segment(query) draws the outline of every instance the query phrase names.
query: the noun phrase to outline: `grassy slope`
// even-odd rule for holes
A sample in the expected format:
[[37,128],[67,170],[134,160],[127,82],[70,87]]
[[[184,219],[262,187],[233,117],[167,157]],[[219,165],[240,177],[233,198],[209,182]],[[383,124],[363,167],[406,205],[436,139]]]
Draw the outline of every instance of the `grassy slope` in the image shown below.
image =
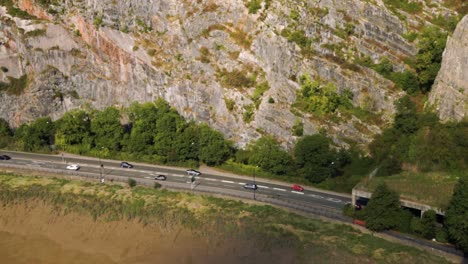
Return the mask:
[[181,225],[195,233],[208,236],[222,234],[228,238],[233,236],[248,239],[255,239],[258,245],[267,249],[278,245],[294,249],[303,262],[318,260],[322,263],[351,263],[374,262],[397,263],[445,263],[444,259],[413,248],[392,243],[360,232],[346,225],[326,223],[308,218],[266,205],[255,205],[238,201],[186,193],[137,187],[131,189],[118,185],[101,185],[88,182],[63,180],[54,178],[28,177],[0,173],[0,199],[3,205],[33,199],[40,199],[55,206],[58,212],[64,213],[73,211],[91,215],[98,221],[105,221],[136,218],[145,223],[156,223],[165,227],[176,224]]
[[359,185],[365,189],[372,191],[380,183],[384,182],[392,189],[400,193],[402,199],[404,199],[421,203],[426,204],[440,208],[446,208],[452,196],[453,190],[457,180],[455,176],[448,173],[437,172],[423,173],[402,172],[404,173],[386,177],[375,177],[368,181],[364,181]]

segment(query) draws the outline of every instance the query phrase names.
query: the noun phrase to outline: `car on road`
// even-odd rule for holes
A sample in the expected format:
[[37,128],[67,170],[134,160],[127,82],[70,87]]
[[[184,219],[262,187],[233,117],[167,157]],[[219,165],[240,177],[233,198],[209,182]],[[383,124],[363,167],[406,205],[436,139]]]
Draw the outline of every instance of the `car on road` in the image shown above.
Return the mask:
[[201,175],[201,172],[198,171],[193,169],[189,169],[185,171],[187,172],[187,174],[191,176],[197,176]]
[[133,168],[133,165],[127,162],[121,162],[120,165],[121,168]]
[[250,183],[246,183],[244,186],[245,189],[257,190],[258,186],[255,184]]
[[295,184],[292,186],[292,190],[302,192],[304,191],[304,188],[302,186]]
[[80,169],[80,166],[76,164],[71,164],[67,166],[66,169],[69,170],[74,170],[76,171]]
[[168,178],[164,175],[158,175],[154,177],[154,180],[159,180],[164,181]]
[[0,155],[0,160],[9,160],[12,158],[10,156],[6,155]]

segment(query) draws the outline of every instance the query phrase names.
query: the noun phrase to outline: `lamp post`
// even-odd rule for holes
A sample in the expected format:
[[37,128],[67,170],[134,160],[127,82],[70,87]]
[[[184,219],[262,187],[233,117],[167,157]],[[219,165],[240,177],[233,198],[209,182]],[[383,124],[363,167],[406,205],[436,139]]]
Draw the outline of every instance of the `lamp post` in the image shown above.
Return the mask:
[[103,168],[104,168],[103,164],[101,160],[101,152],[104,149],[104,147],[101,147],[101,151],[99,153],[99,157],[100,169],[100,181],[103,182]]
[[253,178],[254,188],[253,195],[253,199],[256,200],[256,189],[257,189],[255,176],[255,172],[258,167],[259,166],[255,166],[253,172]]

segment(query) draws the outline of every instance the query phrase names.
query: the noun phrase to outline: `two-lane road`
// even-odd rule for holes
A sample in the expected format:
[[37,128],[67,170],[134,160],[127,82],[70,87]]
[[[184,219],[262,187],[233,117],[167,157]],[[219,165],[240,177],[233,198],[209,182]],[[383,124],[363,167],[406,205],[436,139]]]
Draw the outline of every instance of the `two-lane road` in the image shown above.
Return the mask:
[[[152,165],[137,163],[132,163],[135,167],[130,169],[124,168],[120,168],[120,161],[102,160],[94,158],[63,155],[50,155],[30,153],[5,151],[0,152],[12,156],[12,159],[7,161],[0,161],[0,166],[5,163],[17,164],[29,169],[40,168],[61,169],[65,170],[67,165],[72,164],[78,164],[80,167],[80,172],[85,172],[108,177],[113,176],[128,177],[144,179],[152,179],[157,175],[161,174],[167,176],[167,181],[187,184],[187,188],[190,188],[190,177],[183,169],[162,167]],[[350,196],[348,196],[315,190],[306,189],[302,192],[293,191],[290,184],[267,181],[257,178],[256,183],[258,188],[255,192],[256,196],[274,197],[276,199],[283,199],[296,202],[302,204],[307,204],[319,206],[341,211],[345,204],[351,202]],[[245,183],[253,183],[252,178],[248,177],[238,176],[233,177],[208,174],[202,174],[196,178],[196,187],[203,186],[235,191],[249,193],[253,196],[253,191],[244,189]],[[103,169],[99,166],[103,163]]]

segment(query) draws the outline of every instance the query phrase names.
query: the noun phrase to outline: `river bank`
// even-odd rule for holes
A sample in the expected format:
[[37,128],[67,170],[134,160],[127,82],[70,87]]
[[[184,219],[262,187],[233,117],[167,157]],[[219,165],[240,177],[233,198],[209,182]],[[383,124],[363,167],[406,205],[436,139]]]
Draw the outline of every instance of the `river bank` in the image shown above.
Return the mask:
[[0,238],[0,255],[18,261],[13,263],[79,263],[347,263],[378,263],[383,261],[387,263],[447,263],[445,259],[413,248],[388,242],[345,225],[326,223],[268,206],[206,196],[140,187],[131,188],[116,184],[103,185],[88,182],[49,178],[20,176],[0,173],[0,201],[3,207],[0,216],[0,233],[5,234],[3,242]]

